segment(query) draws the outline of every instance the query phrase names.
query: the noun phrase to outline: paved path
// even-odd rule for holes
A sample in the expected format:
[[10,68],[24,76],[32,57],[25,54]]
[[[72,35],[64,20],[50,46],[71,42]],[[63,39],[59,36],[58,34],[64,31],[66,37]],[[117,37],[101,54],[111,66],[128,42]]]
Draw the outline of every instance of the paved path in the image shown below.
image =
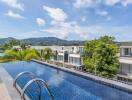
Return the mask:
[[[7,91],[9,92],[9,95],[10,95],[11,99],[2,99],[0,98],[0,100],[21,100],[19,95],[13,86],[13,80],[12,78],[9,74],[2,66],[0,66],[0,77],[4,85],[1,86],[4,86],[3,88],[0,88],[0,95],[5,92],[5,93],[7,93]],[[4,92],[3,91],[2,89],[6,89]],[[6,91],[6,90],[8,90]],[[3,77],[4,76],[4,77]],[[5,86],[4,85],[5,85]],[[7,88],[7,89],[6,88]]]
[[6,87],[4,83],[0,83],[0,100],[11,100],[11,99],[8,92]]

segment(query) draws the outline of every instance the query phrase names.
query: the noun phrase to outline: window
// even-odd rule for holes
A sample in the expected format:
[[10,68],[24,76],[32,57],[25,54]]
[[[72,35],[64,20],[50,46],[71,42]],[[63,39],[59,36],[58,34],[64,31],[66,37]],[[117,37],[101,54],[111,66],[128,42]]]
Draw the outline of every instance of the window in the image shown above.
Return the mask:
[[122,69],[122,74],[126,75],[129,74],[130,70],[129,72],[129,64],[126,64],[122,63],[122,67],[121,71]]
[[72,64],[80,65],[81,64],[80,59],[81,58],[71,57],[69,59],[69,63]]
[[58,57],[58,61],[63,61],[63,56],[59,55]]
[[130,49],[129,48],[125,48],[124,51],[125,56],[126,55],[130,55]]

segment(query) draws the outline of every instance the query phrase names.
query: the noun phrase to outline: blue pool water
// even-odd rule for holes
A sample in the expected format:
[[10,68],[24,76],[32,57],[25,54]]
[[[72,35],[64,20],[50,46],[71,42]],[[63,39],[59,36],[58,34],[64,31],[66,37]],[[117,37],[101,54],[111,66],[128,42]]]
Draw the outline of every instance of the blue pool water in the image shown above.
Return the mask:
[[[54,97],[54,100],[132,100],[132,94],[116,89],[102,84],[98,83],[94,81],[85,79],[71,74],[57,69],[52,68],[46,65],[41,64],[34,62],[28,62],[20,61],[22,62],[8,63],[2,64],[7,71],[13,78],[19,73],[25,71],[29,71],[33,72],[36,76],[45,80],[48,85],[48,86]],[[38,94],[37,93],[35,90],[36,88],[34,84],[33,84],[28,88],[33,91],[30,94],[27,90],[26,92],[27,94],[31,99],[32,100],[36,100]],[[20,79],[16,82],[21,86],[19,87],[23,87],[25,83],[29,80],[31,79],[27,78],[29,77],[23,76],[21,80]],[[50,100],[45,90],[42,90],[42,100]]]

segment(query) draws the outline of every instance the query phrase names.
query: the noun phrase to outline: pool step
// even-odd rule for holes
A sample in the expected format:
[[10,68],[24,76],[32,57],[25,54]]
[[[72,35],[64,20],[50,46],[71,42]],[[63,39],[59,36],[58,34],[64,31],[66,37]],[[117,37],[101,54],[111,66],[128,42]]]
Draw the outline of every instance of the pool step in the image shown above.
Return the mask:
[[[35,83],[36,87],[37,85],[37,90],[35,91],[37,91],[39,96],[38,99],[39,100],[41,100],[41,95],[42,95],[41,91],[43,91],[41,89],[42,87],[46,89],[47,92],[50,97],[50,100],[55,100],[53,98],[53,94],[52,96],[50,89],[48,87],[47,83],[42,79],[35,77],[35,76],[32,72],[27,71],[23,72],[22,72],[17,75],[16,76],[14,80],[13,85],[16,89],[17,91],[20,95],[22,100],[26,100],[24,99],[29,97],[25,94],[31,84]],[[23,76],[24,75],[31,77],[31,80],[30,80],[26,83],[22,89],[21,90],[21,86],[20,88],[18,84],[17,85],[17,80],[21,77]],[[29,90],[28,92],[30,92]]]

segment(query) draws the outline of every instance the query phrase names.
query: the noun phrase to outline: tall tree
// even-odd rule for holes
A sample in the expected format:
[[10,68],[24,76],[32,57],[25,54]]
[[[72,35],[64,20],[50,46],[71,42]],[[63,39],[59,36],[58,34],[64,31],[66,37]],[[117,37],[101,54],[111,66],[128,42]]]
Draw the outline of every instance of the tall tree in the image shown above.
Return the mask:
[[95,47],[96,49],[96,45],[98,42],[98,40],[94,40],[90,41],[85,41],[84,51],[84,55],[83,60],[85,61],[83,61],[85,65],[87,71],[94,73],[95,66],[94,63],[94,59],[92,59],[94,51]]
[[52,49],[48,48],[45,48],[42,52],[42,58],[43,56],[45,60],[48,61],[51,59],[49,58],[53,56],[53,54]]
[[117,46],[114,41],[114,38],[113,37],[105,36],[103,37],[102,37],[96,40],[88,41],[86,42],[85,47],[85,53],[86,53],[84,57],[84,63],[86,67],[87,70],[91,72],[103,75],[103,76],[112,77],[117,73],[117,68],[118,70],[119,64],[117,54],[118,50]]

